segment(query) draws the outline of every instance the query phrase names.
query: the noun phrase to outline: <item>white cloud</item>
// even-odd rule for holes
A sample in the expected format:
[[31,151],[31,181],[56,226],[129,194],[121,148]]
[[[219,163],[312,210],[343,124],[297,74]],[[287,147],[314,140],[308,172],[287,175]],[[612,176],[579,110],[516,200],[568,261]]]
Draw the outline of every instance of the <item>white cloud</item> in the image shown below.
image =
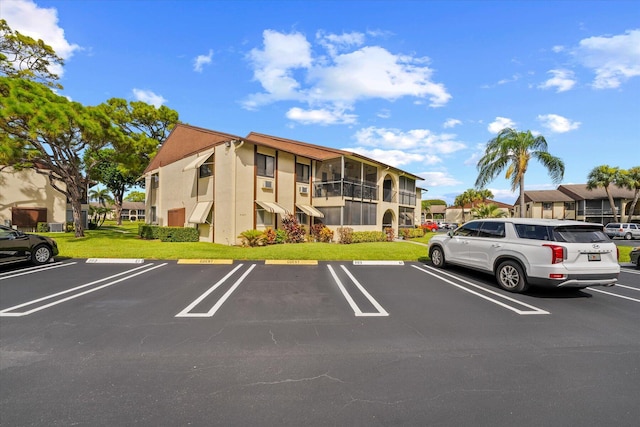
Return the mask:
[[194,71],[198,72],[202,72],[203,68],[203,66],[211,63],[213,54],[213,50],[209,50],[209,51],[208,55],[198,55],[194,61]]
[[505,128],[515,128],[515,123],[511,119],[502,117],[497,117],[493,122],[489,124],[487,129],[491,133],[496,134]]
[[570,70],[560,69],[548,71],[548,74],[552,74],[552,77],[537,87],[544,89],[556,88],[556,92],[563,92],[572,89],[576,82],[575,77],[573,71]]
[[443,125],[444,128],[452,128],[458,125],[462,124],[462,122],[460,120],[451,118],[449,119],[447,119]]
[[158,95],[153,92],[149,90],[145,90],[133,88],[133,93],[136,100],[144,102],[153,105],[157,108],[168,101],[160,95]]
[[391,111],[387,109],[382,109],[377,113],[377,117],[381,118],[386,119],[391,117]]
[[333,110],[337,108],[350,109],[358,101],[375,98],[392,101],[402,97],[428,98],[432,107],[438,107],[447,103],[451,97],[442,83],[432,82],[433,71],[427,66],[428,58],[393,54],[380,46],[362,46],[366,37],[360,33],[346,33],[339,35],[319,33],[317,37],[318,43],[328,51],[329,56],[313,56],[311,44],[301,33],[284,34],[269,29],[263,32],[263,47],[252,49],[248,57],[254,70],[254,79],[262,85],[263,92],[251,94],[243,103],[245,108],[252,109],[278,101],[297,101],[306,103],[315,109]]
[[463,182],[458,180],[447,172],[437,171],[431,171],[427,172],[421,172],[416,175],[425,178],[425,187],[441,187],[454,186],[463,184]]
[[595,89],[603,89],[616,88],[629,79],[640,75],[640,29],[634,29],[620,35],[610,36],[597,36],[583,39],[573,53],[584,66],[593,70],[596,75],[592,85]]
[[[75,51],[81,48],[77,44],[73,44],[68,42],[65,37],[64,30],[58,26],[58,21],[57,10],[54,8],[40,8],[32,0],[13,0],[9,1],[3,1],[1,6],[2,18],[6,20],[11,29],[20,33],[31,37],[37,40],[41,39],[47,44],[52,47],[57,55],[66,60],[70,59]],[[54,64],[50,67],[50,71],[60,76],[64,73],[62,68]]]
[[564,133],[573,130],[578,129],[581,124],[580,122],[572,121],[562,116],[554,114],[548,114],[546,115],[538,115],[537,118],[542,124],[546,128],[553,132],[558,133]]
[[336,110],[318,109],[304,110],[295,106],[286,113],[286,117],[291,120],[304,124],[319,124],[323,125],[338,124],[352,124],[357,122],[357,116],[352,114],[348,114],[343,110]]
[[416,129],[405,132],[398,129],[367,127],[359,130],[354,136],[359,145],[370,147],[393,147],[399,149],[420,152],[418,153],[449,154],[458,151],[467,147],[463,143],[456,141],[456,135],[452,134],[435,134],[426,129]]
[[442,161],[436,156],[425,154],[413,153],[409,153],[405,151],[397,150],[368,149],[360,147],[354,148],[345,148],[345,150],[350,151],[394,167],[398,167],[415,162],[419,162],[427,164],[435,164]]

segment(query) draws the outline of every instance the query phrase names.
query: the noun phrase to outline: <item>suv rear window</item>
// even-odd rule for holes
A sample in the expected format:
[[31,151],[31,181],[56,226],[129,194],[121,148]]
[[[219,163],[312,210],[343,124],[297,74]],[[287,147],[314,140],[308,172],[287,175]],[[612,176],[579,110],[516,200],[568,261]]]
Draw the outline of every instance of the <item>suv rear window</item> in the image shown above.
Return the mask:
[[620,224],[618,223],[610,223],[608,224],[607,224],[605,228],[619,228],[620,226]]
[[561,227],[556,227],[553,233],[556,241],[574,243],[590,243],[610,241],[609,237],[604,233],[600,227],[594,226],[593,227],[587,226],[563,226]]
[[520,238],[540,240],[545,240],[572,243],[590,243],[610,241],[609,237],[605,234],[600,226],[578,225],[580,226],[559,226],[555,227],[551,226],[520,224],[514,224],[517,233]]

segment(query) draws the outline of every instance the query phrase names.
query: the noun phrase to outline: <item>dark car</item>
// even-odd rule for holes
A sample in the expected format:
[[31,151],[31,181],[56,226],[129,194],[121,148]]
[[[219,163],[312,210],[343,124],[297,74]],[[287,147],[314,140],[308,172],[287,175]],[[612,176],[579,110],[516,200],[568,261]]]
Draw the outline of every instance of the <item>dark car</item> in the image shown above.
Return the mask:
[[51,238],[34,234],[27,234],[9,227],[0,225],[0,265],[24,261],[29,261],[36,265],[41,265],[48,262],[59,253],[57,243]]
[[635,264],[638,269],[640,269],[640,247],[634,247],[630,253],[630,256],[631,262]]

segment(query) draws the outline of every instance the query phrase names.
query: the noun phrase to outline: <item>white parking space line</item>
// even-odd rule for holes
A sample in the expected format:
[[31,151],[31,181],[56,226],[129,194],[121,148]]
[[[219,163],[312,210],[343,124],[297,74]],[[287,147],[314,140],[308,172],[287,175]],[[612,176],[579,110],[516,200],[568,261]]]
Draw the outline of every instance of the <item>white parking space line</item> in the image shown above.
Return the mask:
[[[434,273],[423,268],[414,265],[413,267],[428,274],[463,290],[514,312],[520,315],[533,315],[550,314],[549,312],[501,294],[470,282],[447,272],[427,266],[424,267],[434,271]],[[475,291],[445,278],[441,275],[445,275],[465,284],[479,289],[485,292],[496,296],[500,298],[530,309],[531,310],[522,310]]]
[[[640,302],[640,299],[633,298],[617,294],[610,292],[605,291],[591,287],[587,290],[592,291],[599,293],[605,294],[619,298],[620,298],[636,302]],[[624,286],[624,287],[632,289],[637,290],[637,289]],[[621,285],[615,285],[617,286],[615,287],[619,286]]]
[[42,266],[37,266],[31,267],[15,272],[8,272],[0,274],[0,280],[3,280],[29,274],[32,274],[48,270],[57,268],[64,267],[76,264],[76,262],[64,263],[59,262],[57,263],[51,264],[44,267]]
[[617,284],[613,287],[616,288],[623,288],[632,290],[636,291],[640,291],[640,288],[638,288],[630,286],[618,284]]
[[190,311],[200,303],[209,295],[219,287],[237,271],[244,265],[240,264],[221,279],[209,289],[179,313],[174,316],[177,317],[212,317],[224,303],[235,290],[256,266],[256,264],[251,265],[251,266],[214,305],[208,312],[202,313],[191,313]]
[[344,265],[341,266],[347,275],[363,294],[378,311],[377,312],[367,313],[362,312],[342,283],[332,267],[329,264],[327,267],[343,295],[353,310],[356,317],[366,317],[389,316],[388,312],[375,300],[357,280],[347,269]]
[[[28,315],[33,313],[79,297],[113,285],[166,265],[168,264],[164,263],[156,266],[153,264],[139,267],[123,272],[70,289],[11,307],[4,309],[0,311],[0,317],[19,317]],[[24,307],[29,306],[67,294],[93,285],[102,282],[127,274],[127,276],[110,282],[103,285],[80,292],[44,305],[38,306],[30,310],[22,312],[17,312],[13,311]],[[144,270],[132,274],[128,274],[140,269]]]

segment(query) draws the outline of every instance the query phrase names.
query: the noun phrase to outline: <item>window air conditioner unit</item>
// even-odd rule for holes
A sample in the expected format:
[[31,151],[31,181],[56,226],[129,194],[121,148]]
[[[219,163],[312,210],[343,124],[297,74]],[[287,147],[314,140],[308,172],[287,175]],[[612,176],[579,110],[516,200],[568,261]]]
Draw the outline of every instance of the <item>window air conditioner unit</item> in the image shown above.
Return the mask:
[[272,189],[273,187],[273,181],[263,181],[262,188],[268,189]]
[[308,194],[309,190],[310,189],[306,186],[299,186],[299,193],[304,194]]

